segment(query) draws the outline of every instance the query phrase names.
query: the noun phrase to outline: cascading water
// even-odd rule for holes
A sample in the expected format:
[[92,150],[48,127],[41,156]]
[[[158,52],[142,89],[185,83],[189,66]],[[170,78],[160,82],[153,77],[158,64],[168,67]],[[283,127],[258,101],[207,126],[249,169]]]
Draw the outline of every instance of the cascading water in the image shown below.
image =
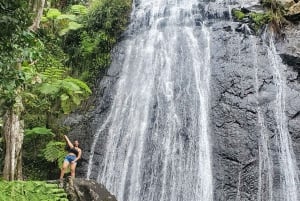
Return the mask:
[[[111,108],[109,114],[97,131],[92,145],[87,177],[91,179],[92,171],[97,173],[97,181],[102,183],[117,197],[118,201],[201,201],[213,201],[212,173],[209,134],[209,116],[210,44],[210,36],[208,28],[202,23],[203,19],[197,11],[197,0],[142,0],[134,4],[138,6],[133,11],[131,27],[129,31],[134,36],[124,42],[127,47],[124,61]],[[98,167],[93,168],[93,159],[99,136],[108,133],[104,159]]]
[[273,165],[270,147],[270,141],[266,126],[265,125],[264,113],[263,109],[260,105],[259,100],[260,99],[259,94],[259,87],[260,87],[258,63],[258,52],[256,42],[251,36],[252,51],[253,59],[253,65],[255,68],[255,87],[257,110],[257,115],[259,130],[260,137],[258,150],[259,152],[259,156],[258,160],[259,160],[258,190],[257,201],[263,201],[267,200],[269,201],[273,201]]
[[[277,54],[272,36],[268,39],[264,39],[265,49],[266,47],[269,62],[273,75],[273,81],[276,87],[276,97],[273,104],[268,106],[269,110],[274,111],[275,119],[275,143],[273,140],[275,150],[271,150],[271,141],[268,129],[265,124],[265,118],[266,106],[261,106],[259,100],[261,99],[259,89],[262,84],[259,78],[259,72],[257,58],[258,58],[257,51],[258,53],[255,40],[251,41],[252,45],[253,65],[255,68],[255,87],[257,103],[257,116],[260,136],[259,143],[259,167],[257,200],[264,201],[268,200],[269,201],[275,200],[282,201],[295,201],[299,200],[299,180],[298,169],[292,146],[292,142],[289,134],[285,107],[286,97],[285,93],[286,87],[286,83],[285,72],[286,66],[282,64],[281,57]],[[280,192],[277,192],[274,186],[274,167],[273,160],[279,160],[280,178],[279,185]]]
[[277,52],[272,37],[270,43],[268,50],[268,55],[270,62],[272,68],[274,73],[274,81],[277,89],[277,93],[275,103],[275,116],[277,127],[277,133],[276,137],[277,145],[279,150],[281,190],[280,195],[280,200],[289,201],[298,201],[300,197],[299,196],[299,180],[298,169],[292,146],[291,138],[289,134],[286,113],[285,115],[286,108],[285,104],[286,98],[286,87],[285,69]]

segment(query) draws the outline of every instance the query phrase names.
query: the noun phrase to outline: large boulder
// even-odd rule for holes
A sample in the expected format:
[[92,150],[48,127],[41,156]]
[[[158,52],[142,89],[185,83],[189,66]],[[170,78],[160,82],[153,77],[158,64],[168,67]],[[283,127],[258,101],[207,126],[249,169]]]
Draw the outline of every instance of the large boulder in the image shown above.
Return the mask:
[[100,184],[95,181],[91,180],[79,179],[74,179],[68,178],[64,184],[64,188],[68,195],[69,200],[74,201],[117,201],[115,197],[116,196],[111,195],[109,191],[101,184]]
[[278,42],[277,48],[278,52],[282,59],[283,63],[284,63],[293,68],[294,68],[295,71],[300,73],[300,42],[299,40],[300,36],[300,32],[297,30],[300,30],[300,25],[292,25],[285,27],[284,33],[285,35],[285,40],[284,40],[279,43]]
[[297,3],[289,7],[288,10],[287,14],[285,15],[286,19],[290,20],[291,21],[299,21],[300,19],[300,2]]
[[283,6],[286,8],[288,8],[295,4],[295,1],[293,0],[277,0],[277,2],[278,2]]

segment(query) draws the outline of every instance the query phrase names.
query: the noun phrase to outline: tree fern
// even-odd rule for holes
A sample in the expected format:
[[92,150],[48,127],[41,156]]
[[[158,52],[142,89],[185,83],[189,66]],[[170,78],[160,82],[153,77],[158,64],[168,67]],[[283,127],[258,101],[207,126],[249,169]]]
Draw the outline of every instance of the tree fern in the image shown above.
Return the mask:
[[81,89],[78,85],[70,80],[66,79],[64,79],[63,81],[62,79],[61,88],[62,90],[68,93],[68,94],[73,93],[77,91],[80,91]]
[[82,5],[74,5],[72,6],[71,7],[71,13],[73,13],[77,15],[85,15],[89,12],[88,11],[87,7],[86,7]]
[[36,128],[29,129],[25,129],[25,137],[30,137],[40,135],[46,135],[55,136],[54,132],[53,134],[51,130],[52,129],[48,129],[44,127],[34,127]]
[[71,14],[63,14],[57,17],[58,20],[62,20],[67,19],[67,20],[76,21],[76,19],[77,19],[75,15]]
[[65,74],[66,74],[66,70],[62,68],[54,67],[49,67],[42,73],[43,79],[48,80],[59,80],[63,79]]
[[66,144],[62,142],[54,141],[50,141],[46,146],[46,147],[43,151],[43,155],[47,161],[52,162],[59,161],[59,162],[63,161],[64,158],[66,154],[66,151],[64,149]]
[[58,9],[50,8],[46,14],[46,16],[48,19],[52,19],[53,20],[60,16],[61,14],[61,13]]
[[[63,161],[67,153],[65,150],[65,148],[66,144],[62,142],[54,141],[50,141],[46,146],[46,148],[42,151],[43,155],[47,161],[52,162],[57,162],[58,166],[58,168],[61,168],[63,163]],[[69,170],[68,168],[67,173]]]
[[74,83],[78,86],[80,87],[80,88],[84,93],[84,94],[88,95],[92,93],[92,92],[86,83],[78,79],[73,78],[69,77],[64,80]]
[[41,86],[36,89],[42,94],[47,95],[54,95],[58,93],[59,93],[60,89],[60,85],[57,83],[51,83],[53,84],[47,83],[42,83],[44,84],[40,85]]
[[73,21],[69,22],[66,28],[62,29],[59,33],[60,36],[62,36],[69,32],[71,30],[75,30],[79,29],[83,27],[83,25]]
[[[82,101],[88,97],[92,93],[89,87],[83,82],[81,80],[69,77],[65,78],[61,78],[64,72],[58,69],[51,68],[43,73],[44,77],[44,82],[36,90],[43,95],[50,96],[51,99],[55,99],[60,101],[60,105],[64,113],[67,114],[72,111],[75,107],[80,105]],[[53,73],[51,76],[51,71]]]

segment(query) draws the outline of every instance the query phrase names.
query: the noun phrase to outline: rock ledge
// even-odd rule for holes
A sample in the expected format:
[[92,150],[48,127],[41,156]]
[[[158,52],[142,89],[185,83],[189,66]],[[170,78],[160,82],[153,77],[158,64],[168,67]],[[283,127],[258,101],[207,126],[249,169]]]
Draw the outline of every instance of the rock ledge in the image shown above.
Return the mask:
[[[79,178],[73,179],[69,177],[65,179],[63,183],[63,187],[67,194],[70,201],[117,201],[114,195],[111,194],[104,186],[105,185],[100,184],[93,180],[88,180]],[[49,181],[49,183],[59,183],[59,179],[54,181]]]

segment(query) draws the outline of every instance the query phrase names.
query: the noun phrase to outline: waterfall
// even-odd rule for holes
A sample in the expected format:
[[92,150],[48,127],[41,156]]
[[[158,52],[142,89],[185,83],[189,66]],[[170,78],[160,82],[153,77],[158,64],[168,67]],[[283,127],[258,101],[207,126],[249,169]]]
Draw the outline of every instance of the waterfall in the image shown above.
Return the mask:
[[[203,23],[203,19],[199,20],[200,14],[197,10],[197,0],[142,0],[133,3],[136,5],[132,14],[132,23],[129,31],[132,35],[123,42],[126,47],[123,64],[110,110],[108,116],[97,129],[91,149],[87,178],[92,178],[103,184],[117,197],[118,201],[212,201],[213,197],[211,155],[209,135],[210,57],[210,31]],[[103,159],[98,166],[94,164],[95,149],[105,149]],[[107,135],[106,149],[97,147],[98,140],[100,135]]]
[[277,88],[277,93],[275,103],[275,117],[277,125],[277,133],[276,137],[279,150],[279,154],[281,179],[281,200],[290,201],[295,201],[299,200],[299,191],[298,193],[299,184],[298,169],[292,146],[291,138],[289,134],[287,122],[287,118],[285,112],[286,89],[285,66],[281,64],[281,60],[275,49],[274,41],[270,38],[270,44],[268,50],[268,56],[271,63],[270,64],[274,71],[274,81]]
[[258,51],[255,39],[252,36],[250,41],[252,45],[253,64],[255,72],[254,73],[255,86],[257,110],[257,115],[259,132],[260,136],[258,144],[259,144],[258,150],[259,152],[259,156],[258,160],[259,160],[258,186],[258,190],[257,201],[263,201],[267,200],[269,201],[273,201],[273,166],[272,157],[270,149],[270,141],[266,126],[265,125],[264,113],[263,109],[260,105],[259,100],[260,99],[259,94],[260,80],[259,80],[258,57]]

